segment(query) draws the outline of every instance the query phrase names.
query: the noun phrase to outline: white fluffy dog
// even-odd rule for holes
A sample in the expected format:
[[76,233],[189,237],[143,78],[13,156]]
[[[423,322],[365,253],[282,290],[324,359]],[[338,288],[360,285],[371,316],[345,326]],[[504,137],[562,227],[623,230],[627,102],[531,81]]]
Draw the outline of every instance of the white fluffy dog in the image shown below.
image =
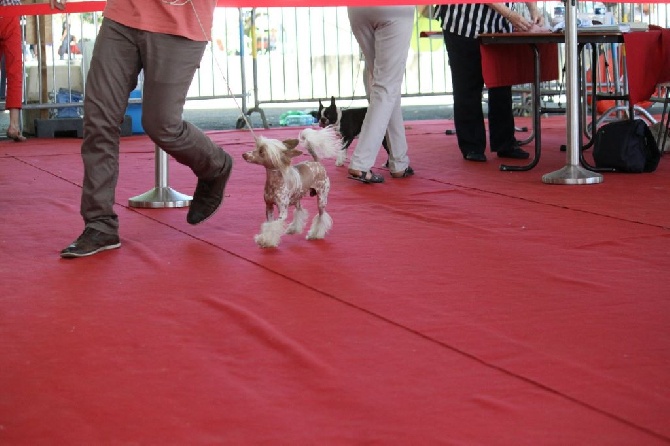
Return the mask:
[[[257,138],[255,149],[242,154],[244,160],[250,163],[260,165],[266,168],[266,179],[264,193],[264,198],[266,205],[266,221],[262,224],[260,233],[255,236],[255,242],[261,247],[277,247],[283,234],[302,233],[308,216],[307,211],[302,208],[300,201],[308,192],[310,196],[317,196],[318,214],[314,217],[306,239],[322,239],[332,227],[332,219],[326,211],[330,182],[324,166],[319,162],[319,158],[328,158],[338,156],[342,143],[335,130],[329,127],[319,130],[307,128],[302,131],[298,139],[290,139],[282,141],[261,137]],[[312,156],[313,161],[305,161],[292,165],[292,158],[301,155],[302,151],[295,149],[301,143]],[[289,206],[295,206],[292,223],[288,224],[287,220]],[[274,209],[276,205],[279,217],[274,219]]]

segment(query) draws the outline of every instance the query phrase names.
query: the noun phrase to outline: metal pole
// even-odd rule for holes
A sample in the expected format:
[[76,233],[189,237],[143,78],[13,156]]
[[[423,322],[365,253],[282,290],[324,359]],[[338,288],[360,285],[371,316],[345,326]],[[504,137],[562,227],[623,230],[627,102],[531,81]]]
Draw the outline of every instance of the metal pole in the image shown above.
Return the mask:
[[168,155],[156,145],[155,148],[155,187],[143,194],[133,197],[129,199],[129,206],[137,208],[169,208],[186,207],[190,205],[192,197],[179,193],[168,186]]
[[251,16],[251,28],[250,32],[252,45],[251,49],[252,61],[253,90],[254,100],[254,107],[248,110],[247,115],[250,116],[252,112],[257,112],[260,114],[264,129],[269,129],[269,126],[264,111],[260,106],[258,94],[258,77],[257,46],[257,41],[255,21],[255,13],[256,9],[252,7]]
[[[603,176],[599,173],[588,170],[579,165],[581,146],[581,138],[579,121],[580,87],[578,83],[578,61],[577,14],[576,0],[567,0],[566,5],[565,31],[566,72],[567,78],[566,82],[567,98],[567,144],[566,165],[558,171],[543,175],[542,182],[549,184],[594,184],[603,182]],[[591,106],[595,107],[595,100]]]
[[241,75],[242,97],[242,113],[245,114],[247,113],[247,92],[246,83],[245,50],[244,30],[243,13],[242,8],[238,8],[238,19],[239,35],[240,53]]

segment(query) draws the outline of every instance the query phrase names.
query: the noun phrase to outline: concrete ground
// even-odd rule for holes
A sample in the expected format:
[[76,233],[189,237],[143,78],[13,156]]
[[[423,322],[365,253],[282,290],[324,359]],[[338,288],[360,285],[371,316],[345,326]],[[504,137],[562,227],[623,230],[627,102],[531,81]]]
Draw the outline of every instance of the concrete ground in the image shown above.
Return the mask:
[[[237,100],[229,99],[217,99],[215,100],[197,100],[187,101],[184,111],[184,118],[204,130],[227,130],[239,128],[246,125],[243,118],[242,106]],[[403,98],[403,116],[406,121],[419,120],[446,119],[453,119],[453,105],[451,96],[428,96],[424,97],[413,97]],[[263,128],[262,112],[269,128],[278,127],[281,115],[289,111],[300,111],[307,112],[318,109],[318,102],[313,103],[276,103],[260,104],[257,110],[252,104],[248,104],[246,117],[253,128]],[[0,112],[0,139],[4,139],[9,120],[8,111]],[[345,108],[365,106],[365,102],[360,100],[353,101],[342,100],[337,103]],[[662,110],[662,104],[654,104],[650,111],[653,114],[660,114]],[[486,115],[486,103],[483,109]],[[32,135],[25,133],[28,138]],[[545,105],[551,107],[551,103]]]
[[[228,99],[217,99],[213,100],[195,100],[187,101],[184,111],[184,118],[204,130],[225,130],[236,129],[240,125],[245,126],[243,118],[242,106],[238,100]],[[430,97],[412,97],[403,99],[403,113],[405,120],[453,119],[453,113],[452,100],[451,96],[432,96]],[[318,102],[306,103],[277,103],[260,104],[257,110],[252,103],[246,106],[247,111],[246,118],[254,128],[263,128],[262,112],[269,128],[278,127],[281,115],[290,111],[300,111],[307,112],[318,109]],[[4,138],[9,121],[8,111],[0,112],[0,139]],[[352,101],[341,100],[337,102],[343,107],[348,108],[365,106],[365,102],[360,100]],[[25,131],[26,136],[31,137],[30,132]]]
[[[184,118],[205,130],[218,130],[235,129],[244,114],[241,105],[232,100],[222,100],[190,101],[185,105]],[[403,99],[403,117],[407,120],[453,119],[453,109],[451,96],[433,97],[412,97]],[[254,128],[263,127],[262,112],[269,127],[278,127],[281,115],[289,111],[296,111],[309,112],[318,109],[318,101],[311,103],[300,103],[260,104],[257,111],[252,105],[247,105],[248,112],[246,116]],[[338,100],[338,105],[345,108],[361,107],[366,105],[364,101]],[[244,124],[243,120],[239,123]]]

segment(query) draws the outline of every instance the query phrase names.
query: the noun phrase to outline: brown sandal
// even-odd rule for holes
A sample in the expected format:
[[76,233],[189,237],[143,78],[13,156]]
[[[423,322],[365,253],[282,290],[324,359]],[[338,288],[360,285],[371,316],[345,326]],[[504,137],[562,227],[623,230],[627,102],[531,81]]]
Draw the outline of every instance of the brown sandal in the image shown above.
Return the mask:
[[382,176],[371,171],[356,171],[350,169],[348,178],[365,183],[383,183],[384,179]]

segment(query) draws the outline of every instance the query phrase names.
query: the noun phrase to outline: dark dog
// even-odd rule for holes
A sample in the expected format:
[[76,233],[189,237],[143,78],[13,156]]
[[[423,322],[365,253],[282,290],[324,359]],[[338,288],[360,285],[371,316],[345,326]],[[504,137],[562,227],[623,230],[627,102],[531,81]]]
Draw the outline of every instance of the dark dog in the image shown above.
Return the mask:
[[[367,112],[367,108],[357,108],[341,109],[335,105],[335,98],[333,95],[329,106],[325,108],[320,99],[316,119],[317,117],[320,127],[333,126],[341,135],[343,144],[342,151],[338,156],[336,162],[336,166],[342,166],[346,158],[346,151],[356,137],[360,134],[364,118]],[[388,155],[389,151],[387,144],[386,138],[383,138],[382,144]]]

